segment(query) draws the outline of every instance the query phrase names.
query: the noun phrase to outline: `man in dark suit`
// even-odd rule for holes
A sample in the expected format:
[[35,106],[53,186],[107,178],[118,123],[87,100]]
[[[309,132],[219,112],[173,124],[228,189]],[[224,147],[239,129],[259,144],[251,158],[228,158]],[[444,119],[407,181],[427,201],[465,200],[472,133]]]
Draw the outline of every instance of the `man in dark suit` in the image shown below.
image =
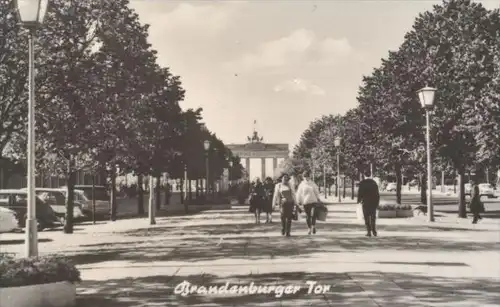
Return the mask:
[[364,218],[367,231],[366,236],[371,237],[371,235],[377,236],[376,225],[376,210],[378,207],[380,202],[380,198],[379,189],[377,183],[372,179],[363,179],[359,184],[357,204],[362,204]]

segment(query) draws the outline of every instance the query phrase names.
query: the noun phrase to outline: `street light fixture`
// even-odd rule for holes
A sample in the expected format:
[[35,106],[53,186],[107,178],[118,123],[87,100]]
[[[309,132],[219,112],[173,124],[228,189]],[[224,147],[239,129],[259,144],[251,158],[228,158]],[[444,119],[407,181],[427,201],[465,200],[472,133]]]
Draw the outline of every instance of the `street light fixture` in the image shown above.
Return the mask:
[[340,187],[340,151],[341,139],[340,137],[336,137],[334,140],[334,144],[337,150],[337,184],[336,188],[337,190],[338,200],[339,204],[341,202]]
[[429,222],[434,222],[434,213],[432,199],[432,163],[431,159],[430,138],[430,111],[432,111],[436,89],[437,88],[425,87],[417,91],[418,96],[423,108],[425,108],[426,114],[426,128],[427,162],[427,198],[428,214],[428,218]]
[[210,147],[210,141],[206,140],[204,142],[204,147],[206,154],[205,158],[206,162],[206,178],[205,191],[205,195],[208,196],[209,188],[209,159],[208,155]]
[[25,252],[27,257],[38,256],[37,224],[36,213],[35,182],[35,89],[34,62],[34,46],[33,39],[36,28],[43,23],[48,4],[48,0],[15,0],[19,23],[28,30],[29,77],[28,84],[29,93],[28,106],[28,127],[27,158],[27,213],[25,233]]

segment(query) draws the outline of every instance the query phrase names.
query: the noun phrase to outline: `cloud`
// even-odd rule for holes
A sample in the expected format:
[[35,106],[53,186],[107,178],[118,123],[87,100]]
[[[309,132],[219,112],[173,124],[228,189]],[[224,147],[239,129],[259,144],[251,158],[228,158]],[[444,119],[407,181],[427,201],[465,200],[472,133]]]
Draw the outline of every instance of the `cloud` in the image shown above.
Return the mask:
[[230,19],[230,8],[226,6],[212,5],[194,5],[187,3],[180,3],[173,11],[167,14],[164,17],[166,28],[169,28],[173,30],[183,29],[196,30],[202,30],[206,33],[212,33],[221,31],[227,27]]
[[295,78],[297,79],[289,80],[285,81],[275,86],[274,89],[275,92],[296,93],[306,93],[317,96],[322,96],[326,95],[325,90],[309,81],[301,79]]
[[318,56],[320,64],[335,64],[346,57],[355,53],[352,47],[346,38],[339,39],[327,38],[320,42],[318,48]]
[[167,1],[150,3],[147,1],[132,1],[131,5],[139,14],[142,21],[155,25],[151,29],[156,35],[165,36],[174,36],[185,37],[182,39],[192,41],[190,37],[195,36],[198,38],[209,37],[219,34],[229,26],[234,16],[234,12],[242,8],[245,2],[233,2],[229,1],[217,2],[212,2],[209,4],[196,4],[181,2],[172,9],[172,5]]
[[264,43],[260,46],[256,52],[244,54],[241,59],[237,60],[234,64],[241,67],[245,71],[251,70],[257,68],[265,68],[280,67],[292,62],[300,60],[303,55],[310,47],[314,40],[314,33],[304,29],[300,29],[290,34],[289,36],[283,37],[277,40]]
[[269,68],[274,68],[298,64],[335,64],[354,53],[354,50],[346,38],[336,39],[329,37],[322,39],[318,39],[313,31],[305,29],[299,29],[286,36],[275,40],[262,43],[255,52],[251,52],[244,54],[239,58],[227,64],[233,69],[248,71]]

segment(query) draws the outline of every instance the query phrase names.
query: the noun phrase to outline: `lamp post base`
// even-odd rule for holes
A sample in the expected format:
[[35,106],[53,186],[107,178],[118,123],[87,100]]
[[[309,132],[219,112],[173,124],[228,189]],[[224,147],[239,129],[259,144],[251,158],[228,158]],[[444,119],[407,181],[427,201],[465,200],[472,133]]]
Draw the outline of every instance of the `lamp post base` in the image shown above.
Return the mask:
[[37,235],[38,227],[38,223],[36,219],[32,219],[28,218],[26,220],[25,237],[26,258],[27,257],[34,257],[38,256],[38,240]]

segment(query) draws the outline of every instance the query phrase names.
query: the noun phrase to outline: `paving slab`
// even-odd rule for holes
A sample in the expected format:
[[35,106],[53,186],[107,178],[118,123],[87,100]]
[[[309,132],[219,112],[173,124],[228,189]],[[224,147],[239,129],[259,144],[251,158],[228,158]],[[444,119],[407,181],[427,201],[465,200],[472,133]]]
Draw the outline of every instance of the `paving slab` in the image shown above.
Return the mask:
[[[132,219],[94,225],[78,225],[74,234],[68,235],[59,232],[40,232],[40,253],[63,255],[75,263],[81,271],[83,281],[78,287],[78,306],[343,306],[500,306],[500,252],[499,222],[493,219],[474,225],[445,216],[433,223],[426,222],[425,217],[405,219],[382,219],[378,221],[379,237],[364,238],[364,226],[355,216],[355,204],[334,204],[329,207],[329,217],[326,222],[318,223],[318,234],[308,236],[304,218],[293,224],[292,238],[281,237],[279,223],[255,225],[246,207],[205,211],[197,215],[160,217],[155,225],[149,225],[147,219]],[[198,286],[222,286],[229,281],[240,288],[252,283],[268,288],[282,285],[301,286],[297,292],[276,297],[276,293],[246,293],[218,295],[193,293],[184,296],[174,289],[185,281]],[[0,251],[22,254],[24,234],[2,234]],[[309,293],[307,281],[320,284],[319,293]],[[321,289],[328,287],[328,291],[321,293]]]

